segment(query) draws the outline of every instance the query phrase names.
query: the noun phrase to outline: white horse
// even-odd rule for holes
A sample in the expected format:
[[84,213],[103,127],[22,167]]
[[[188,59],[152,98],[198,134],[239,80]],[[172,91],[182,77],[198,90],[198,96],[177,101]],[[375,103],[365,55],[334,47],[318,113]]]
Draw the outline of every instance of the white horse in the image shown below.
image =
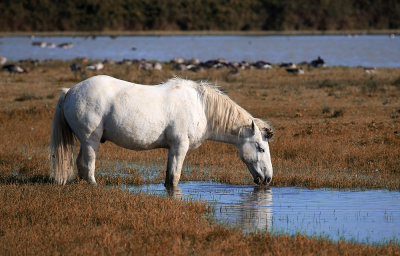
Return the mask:
[[158,148],[168,148],[168,156],[165,187],[174,187],[178,184],[184,159],[187,151],[198,147],[206,140],[218,141],[232,144],[236,146],[240,157],[247,166],[256,184],[267,184],[271,181],[273,173],[268,141],[273,135],[271,126],[266,122],[255,118],[220,91],[206,83],[174,78],[165,83],[153,86],[140,85],[116,79],[108,76],[101,75],[92,77],[75,85],[69,89],[64,88],[58,101],[52,123],[52,131],[50,143],[51,171],[51,177],[59,184],[65,184],[73,177],[74,169],[73,150],[74,134],[80,142],[80,149],[76,162],[79,177],[86,180],[91,184],[96,184],[95,175],[95,161],[100,143],[110,141],[124,148],[135,150],[144,150]]

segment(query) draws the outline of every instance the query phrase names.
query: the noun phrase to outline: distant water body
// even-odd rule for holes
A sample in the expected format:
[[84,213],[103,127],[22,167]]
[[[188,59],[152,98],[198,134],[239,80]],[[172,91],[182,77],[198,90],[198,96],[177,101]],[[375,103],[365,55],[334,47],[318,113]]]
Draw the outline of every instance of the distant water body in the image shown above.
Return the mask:
[[[33,38],[20,36],[4,37],[0,39],[0,55],[4,56],[13,61],[30,58],[39,60],[52,59],[68,60],[79,57],[86,57],[90,59],[111,59],[117,61],[124,59],[142,59],[164,61],[169,61],[175,57],[182,57],[186,59],[197,58],[203,61],[219,58],[224,58],[230,61],[243,61],[253,62],[261,60],[273,63],[310,61],[320,56],[325,59],[327,66],[364,66],[387,67],[400,67],[400,36],[391,37],[387,35],[333,36],[219,36],[123,36],[112,38],[107,36],[91,37],[37,37]],[[41,47],[31,45],[35,41],[58,44],[68,42],[73,43],[73,47],[69,49]]]

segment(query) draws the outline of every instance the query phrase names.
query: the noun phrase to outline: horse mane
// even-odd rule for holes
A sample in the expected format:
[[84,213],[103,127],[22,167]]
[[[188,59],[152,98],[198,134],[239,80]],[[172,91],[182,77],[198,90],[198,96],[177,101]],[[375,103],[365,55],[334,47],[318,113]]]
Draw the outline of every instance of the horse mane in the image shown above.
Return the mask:
[[211,129],[216,132],[230,133],[233,135],[240,135],[241,129],[246,126],[250,127],[253,118],[246,110],[241,107],[220,90],[216,86],[203,81],[198,83],[197,88],[201,96],[206,112],[206,116],[209,121]]
[[193,87],[197,90],[205,108],[206,117],[209,121],[210,128],[214,131],[217,132],[229,133],[233,135],[240,136],[241,132],[244,127],[251,127],[251,122],[254,121],[266,138],[269,139],[272,137],[272,127],[268,122],[254,117],[231,99],[216,86],[210,83],[203,81],[197,82],[176,77],[170,80]]

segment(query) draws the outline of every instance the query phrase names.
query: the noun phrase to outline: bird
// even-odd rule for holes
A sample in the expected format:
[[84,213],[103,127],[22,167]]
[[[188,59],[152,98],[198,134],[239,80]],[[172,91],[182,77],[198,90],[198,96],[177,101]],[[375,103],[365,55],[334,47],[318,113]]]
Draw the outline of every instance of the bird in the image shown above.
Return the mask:
[[34,41],[36,42],[32,42],[32,46],[38,46],[42,48],[45,48],[47,45],[47,43],[42,41]]
[[78,76],[78,74],[79,72],[82,77],[82,69],[81,65],[76,63],[72,63],[70,66],[70,70],[74,73],[76,79]]
[[304,72],[303,68],[299,67],[301,68],[294,68],[290,67],[292,68],[288,68],[285,70],[289,73],[298,74],[304,74]]
[[14,74],[19,73],[19,74],[22,73],[28,73],[28,72],[22,65],[14,64],[9,64],[2,67],[3,72],[4,71],[8,71],[10,74],[10,75],[14,73]]
[[101,62],[96,62],[98,63],[93,63],[88,65],[87,67],[86,65],[86,69],[97,71],[102,69],[104,68],[104,64]]
[[318,58],[314,60],[311,61],[311,66],[316,67],[323,67],[325,66],[325,62],[319,55]]
[[240,75],[239,69],[238,68],[234,68],[232,69],[227,73],[230,75],[235,76]]
[[62,43],[58,45],[59,48],[68,49],[73,47],[73,44],[68,42],[66,43]]
[[198,65],[200,64],[200,60],[197,58],[191,58],[193,59],[189,60],[189,64]]
[[282,63],[278,66],[281,67],[292,68],[296,68],[296,64],[295,64],[291,62],[287,62],[289,63]]
[[142,60],[144,61],[140,61],[138,66],[138,70],[143,70],[148,71],[153,70],[153,64],[149,62]]
[[175,64],[181,64],[185,63],[185,59],[183,58],[178,58],[176,57],[172,59],[171,62]]
[[0,56],[0,65],[4,65],[7,61],[7,58],[3,56]]
[[365,67],[363,68],[364,72],[369,73],[376,73],[377,71],[376,67]]
[[272,64],[268,62],[262,61],[258,61],[252,65],[259,69],[268,69],[272,68]]
[[162,64],[158,62],[157,62],[153,64],[153,69],[156,70],[161,71],[162,69]]
[[205,71],[204,70],[204,68],[199,65],[191,64],[192,65],[188,65],[187,68],[189,70],[196,73],[201,72]]
[[55,48],[56,46],[56,44],[54,43],[47,43],[47,47],[50,48]]
[[80,64],[74,63],[70,65],[70,70],[73,72],[77,72],[82,70],[80,69],[82,69]]
[[179,70],[182,71],[187,70],[187,65],[186,65],[182,63],[175,63],[173,67],[175,70]]

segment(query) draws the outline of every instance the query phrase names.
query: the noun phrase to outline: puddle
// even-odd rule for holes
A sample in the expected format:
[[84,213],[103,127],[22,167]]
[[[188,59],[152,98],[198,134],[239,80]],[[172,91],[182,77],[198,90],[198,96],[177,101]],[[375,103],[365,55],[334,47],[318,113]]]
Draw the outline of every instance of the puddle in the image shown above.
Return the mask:
[[153,181],[159,179],[161,176],[160,170],[164,173],[163,169],[165,168],[163,164],[149,164],[139,163],[128,161],[117,161],[99,160],[99,167],[95,174],[106,176],[113,176],[128,177],[132,175],[131,170],[137,170],[140,177],[145,181]]
[[[355,190],[308,189],[295,187],[281,187],[261,188],[251,185],[233,185],[208,182],[183,182],[178,185],[178,191],[174,192],[174,196],[186,200],[201,200],[214,208],[213,217],[220,222],[240,228],[243,232],[262,231],[293,234],[301,233],[309,236],[329,238],[336,241],[342,239],[349,241],[372,244],[376,243],[380,244],[387,243],[392,240],[399,242],[400,234],[400,192],[393,192],[385,190],[353,191]],[[130,191],[162,195],[169,195],[162,183],[138,186],[130,186],[124,187]]]
[[[128,161],[118,161],[101,159],[97,162],[99,163],[98,167],[96,171],[96,175],[115,177],[121,177],[126,178],[133,177],[134,173],[142,179],[146,183],[156,183],[163,182],[165,176],[166,161],[151,163],[147,163]],[[182,169],[182,173],[184,173],[187,179],[198,179],[209,180],[209,169],[199,169],[198,167],[189,165],[185,165]],[[248,181],[245,179],[250,179],[250,176],[244,178],[244,181]]]

